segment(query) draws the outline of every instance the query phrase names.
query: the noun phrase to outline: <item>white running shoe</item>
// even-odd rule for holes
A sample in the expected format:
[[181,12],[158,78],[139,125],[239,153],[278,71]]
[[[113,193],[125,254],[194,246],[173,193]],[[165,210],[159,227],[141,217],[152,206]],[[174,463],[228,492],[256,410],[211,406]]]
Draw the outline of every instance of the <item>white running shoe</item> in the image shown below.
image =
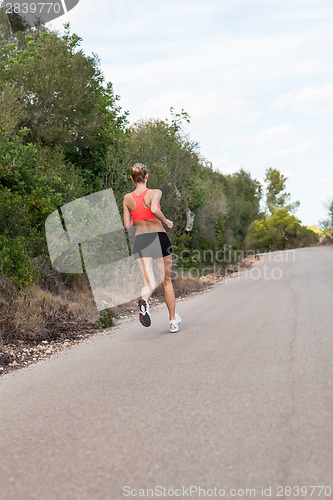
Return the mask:
[[178,331],[179,324],[181,323],[181,318],[176,312],[175,314],[175,318],[176,319],[168,321],[170,322],[170,332],[175,333],[179,332]]

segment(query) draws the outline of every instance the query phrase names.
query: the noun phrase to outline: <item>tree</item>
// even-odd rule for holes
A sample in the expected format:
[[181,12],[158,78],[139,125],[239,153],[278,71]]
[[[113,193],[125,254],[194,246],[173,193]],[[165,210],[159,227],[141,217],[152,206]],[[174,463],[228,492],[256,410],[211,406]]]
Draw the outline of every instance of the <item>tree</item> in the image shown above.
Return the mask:
[[267,208],[269,213],[273,215],[276,209],[287,208],[289,212],[294,212],[298,207],[301,204],[297,201],[291,204],[288,204],[291,196],[289,192],[285,192],[287,178],[276,169],[268,168],[266,171],[265,182],[268,183],[267,189],[266,202]]
[[290,193],[285,192],[287,178],[276,169],[270,168],[266,172],[265,181],[267,185],[266,203],[268,211],[268,215],[264,216],[252,222],[249,228],[246,238],[246,248],[265,251],[270,250],[281,250],[315,244],[318,242],[318,235],[310,229],[302,225],[300,220],[291,214],[299,206],[299,202],[289,203],[291,197]]
[[23,32],[2,35],[0,46],[0,80],[14,86],[17,99],[22,107],[22,111],[19,125],[28,129],[27,140],[51,148],[61,146],[68,160],[80,168],[88,182],[92,184],[99,175],[103,175],[104,166],[109,149],[113,146],[119,129],[124,129],[127,113],[121,113],[121,109],[117,104],[118,96],[114,96],[112,84],[105,81],[96,55],[86,56],[80,48],[81,38],[75,34],[71,34],[68,23],[62,36],[41,26],[36,29],[30,29]]
[[[20,33],[12,33],[0,8],[0,25],[4,28],[0,36],[0,226],[1,241],[0,269],[22,286],[29,284],[37,275],[35,263],[47,251],[43,224],[48,215],[59,207],[75,198],[83,196],[89,190],[80,171],[81,164],[76,166],[68,159],[70,151],[77,151],[96,140],[100,127],[110,124],[115,117],[116,111],[108,108],[108,89],[104,89],[102,76],[95,67],[95,62],[76,50],[79,39],[76,35],[69,35],[68,29],[63,37],[41,28]],[[84,134],[84,146],[81,141]]]
[[249,173],[242,169],[234,174],[225,176],[225,186],[224,191],[227,197],[227,203],[228,209],[225,223],[226,227],[229,227],[232,235],[229,239],[228,243],[240,248],[244,247],[246,235],[249,227],[252,222],[260,216],[260,202],[262,194],[262,189],[260,184],[257,180],[253,179]]
[[327,239],[325,240],[333,240],[333,198],[331,201],[326,204],[327,205],[328,213],[328,218],[323,220],[319,223],[322,230],[325,238]]
[[195,217],[199,208],[204,202],[203,197],[204,193],[202,185],[201,173],[204,168],[204,161],[197,150],[197,144],[191,141],[183,132],[180,122],[182,116],[173,114],[173,120],[170,125],[167,120],[152,119],[138,122],[128,129],[130,144],[130,164],[139,161],[147,165],[149,169],[149,186],[158,187],[163,191],[163,209],[175,223],[174,233],[180,236],[183,233],[192,233]]
[[273,215],[253,222],[249,229],[246,242],[248,248],[264,251],[273,250],[281,250],[306,246],[312,245],[318,243],[318,235],[313,231],[301,225],[301,221],[293,215],[289,213],[288,208],[281,208],[275,210]]

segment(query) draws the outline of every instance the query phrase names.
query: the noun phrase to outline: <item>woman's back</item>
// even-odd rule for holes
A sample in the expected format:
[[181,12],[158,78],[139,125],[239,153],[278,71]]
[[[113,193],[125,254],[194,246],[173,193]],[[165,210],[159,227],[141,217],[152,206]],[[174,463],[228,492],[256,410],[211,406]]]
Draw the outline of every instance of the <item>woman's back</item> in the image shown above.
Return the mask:
[[[151,208],[152,200],[156,190],[147,188],[142,193],[138,194],[134,191],[125,195],[126,204],[130,212],[137,229],[136,234],[140,234],[142,232],[147,232],[147,228],[150,231],[159,231],[166,232],[162,225],[159,219],[152,213]],[[160,209],[160,204],[158,204],[158,208]]]

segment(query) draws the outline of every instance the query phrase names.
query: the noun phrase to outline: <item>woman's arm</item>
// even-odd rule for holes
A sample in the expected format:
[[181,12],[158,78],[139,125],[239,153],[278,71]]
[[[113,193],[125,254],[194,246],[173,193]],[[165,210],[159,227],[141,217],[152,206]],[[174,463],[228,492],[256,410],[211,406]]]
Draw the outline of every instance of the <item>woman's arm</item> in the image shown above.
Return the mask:
[[129,210],[126,204],[125,198],[124,196],[123,203],[123,214],[124,226],[127,231],[131,226],[132,226],[134,222]]
[[162,191],[158,189],[155,189],[154,192],[151,204],[151,210],[154,215],[158,219],[163,223],[170,229],[173,227],[173,222],[168,219],[166,219],[164,215],[160,209],[159,206],[160,198],[161,200]]

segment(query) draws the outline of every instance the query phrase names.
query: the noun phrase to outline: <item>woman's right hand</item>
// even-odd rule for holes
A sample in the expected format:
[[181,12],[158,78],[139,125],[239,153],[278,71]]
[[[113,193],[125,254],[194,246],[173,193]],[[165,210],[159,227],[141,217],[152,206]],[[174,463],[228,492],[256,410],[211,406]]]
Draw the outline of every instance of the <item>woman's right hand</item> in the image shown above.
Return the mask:
[[173,225],[173,222],[171,220],[167,219],[166,220],[166,225],[168,229],[172,229]]

